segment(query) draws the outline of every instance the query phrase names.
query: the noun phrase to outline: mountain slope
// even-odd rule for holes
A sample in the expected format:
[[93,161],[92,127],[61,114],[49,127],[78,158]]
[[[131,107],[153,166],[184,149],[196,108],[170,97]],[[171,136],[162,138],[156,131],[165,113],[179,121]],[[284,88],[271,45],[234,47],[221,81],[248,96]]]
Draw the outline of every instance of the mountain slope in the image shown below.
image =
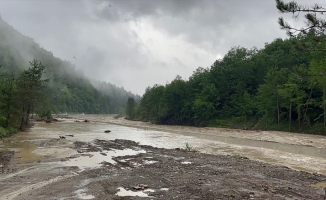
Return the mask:
[[[46,50],[42,48],[31,38],[25,36],[18,32],[14,28],[0,18],[0,64],[5,72],[8,74],[12,72],[16,75],[24,69],[29,68],[29,61],[35,59],[45,65],[45,71],[44,78],[48,78],[49,82],[46,86],[46,93],[50,100],[54,112],[60,112],[101,113],[117,113],[121,112],[127,101],[128,96],[139,100],[137,96],[121,88],[115,86],[109,83],[102,83],[102,87],[105,87],[100,90],[96,89],[88,78],[84,76],[83,72],[77,69],[74,65],[67,61],[65,61],[53,56],[52,52]],[[114,92],[110,92],[110,89],[105,89],[106,86],[115,88]]]

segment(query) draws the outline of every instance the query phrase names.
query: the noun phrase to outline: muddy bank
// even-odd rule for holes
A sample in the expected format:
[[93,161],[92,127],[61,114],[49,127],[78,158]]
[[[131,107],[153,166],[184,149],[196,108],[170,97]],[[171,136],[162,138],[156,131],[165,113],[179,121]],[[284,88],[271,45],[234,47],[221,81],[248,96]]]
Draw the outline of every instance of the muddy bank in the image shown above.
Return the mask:
[[[26,190],[13,191],[5,196],[10,198],[10,194],[16,194],[15,199],[118,199],[324,199],[325,176],[292,170],[285,167],[272,165],[250,160],[244,157],[234,156],[213,155],[190,152],[183,149],[165,149],[142,145],[132,141],[124,140],[107,141],[103,140],[97,140],[91,143],[81,142],[75,142],[75,149],[83,157],[91,157],[96,153],[101,153],[104,161],[97,167],[79,169],[75,167],[61,166],[52,167],[50,171],[45,168],[35,171],[31,170],[23,175],[12,178],[6,179],[6,184],[21,182]],[[141,152],[135,155],[128,155],[112,157],[112,161],[106,161],[109,153],[125,149]],[[69,158],[72,162],[78,155]],[[35,174],[40,178],[36,179]]]
[[293,144],[300,145],[311,146],[319,148],[326,148],[326,136],[304,134],[287,132],[273,131],[263,131],[259,130],[255,131],[248,130],[230,129],[225,128],[203,127],[180,126],[162,125],[157,125],[150,123],[146,122],[134,121],[127,120],[122,117],[118,118],[114,118],[114,115],[74,115],[71,117],[78,119],[83,120],[87,119],[91,121],[104,122],[112,123],[114,124],[133,127],[144,128],[155,130],[172,132],[175,133],[182,132],[186,132],[202,134],[210,134],[214,135],[231,137],[244,138],[254,140],[264,141],[275,142],[283,144]]
[[10,165],[13,165],[14,161],[13,162],[14,151],[0,151],[0,174],[10,173],[14,171],[16,170]]

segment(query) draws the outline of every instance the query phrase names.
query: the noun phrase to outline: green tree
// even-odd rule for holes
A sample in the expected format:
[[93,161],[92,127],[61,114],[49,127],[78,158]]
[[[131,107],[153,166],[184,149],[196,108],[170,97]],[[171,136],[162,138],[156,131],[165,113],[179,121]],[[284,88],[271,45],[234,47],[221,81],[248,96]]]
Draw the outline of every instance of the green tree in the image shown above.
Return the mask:
[[280,70],[276,68],[271,68],[266,75],[265,80],[265,84],[260,85],[259,90],[260,100],[261,104],[260,107],[265,119],[274,121],[275,112],[277,117],[276,123],[277,121],[277,128],[279,131],[280,121],[281,107],[282,97],[280,94],[280,90],[285,82],[286,81],[286,77],[285,77],[287,72],[284,70]]
[[133,120],[135,117],[135,111],[136,103],[134,99],[135,98],[129,97],[127,101],[126,112],[127,118]]
[[17,110],[18,100],[18,91],[15,77],[13,73],[11,73],[11,74],[3,78],[1,82],[1,96],[0,113],[2,113],[4,121],[2,124],[3,127],[6,128],[13,126],[14,126],[14,121],[16,120],[18,112]]
[[34,60],[30,62],[30,64],[31,68],[28,69],[23,71],[20,75],[18,79],[17,85],[18,89],[18,95],[20,96],[21,112],[21,121],[20,128],[21,130],[25,130],[25,128],[29,126],[29,117],[34,108],[36,102],[43,94],[41,93],[44,83],[48,81],[48,79],[42,79],[42,76],[44,72],[45,67],[42,63],[35,60]]
[[324,36],[326,29],[326,22],[324,13],[326,12],[326,8],[319,4],[315,4],[315,5],[309,7],[307,6],[301,5],[293,1],[286,3],[282,0],[276,0],[276,6],[278,10],[282,13],[288,13],[292,14],[293,18],[298,18],[301,12],[306,14],[305,15],[305,20],[306,26],[301,28],[296,28],[291,25],[287,22],[285,21],[283,17],[280,17],[278,21],[281,28],[282,29],[286,30],[288,35],[293,36],[300,34],[300,33],[305,34],[309,33],[312,29],[316,36]]

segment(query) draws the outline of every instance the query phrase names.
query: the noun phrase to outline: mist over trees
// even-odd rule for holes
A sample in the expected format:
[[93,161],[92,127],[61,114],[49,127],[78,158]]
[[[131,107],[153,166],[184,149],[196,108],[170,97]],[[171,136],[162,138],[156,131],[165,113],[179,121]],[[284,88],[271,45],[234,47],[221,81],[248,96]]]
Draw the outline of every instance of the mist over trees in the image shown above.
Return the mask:
[[[19,128],[23,130],[27,125],[30,114],[36,114],[43,117],[51,117],[51,113],[86,113],[93,114],[122,113],[128,98],[132,97],[139,100],[139,97],[123,89],[109,83],[96,81],[92,81],[85,77],[82,71],[77,69],[74,65],[69,62],[54,57],[52,53],[40,47],[34,40],[23,35],[16,30],[0,18],[0,63],[1,67],[0,86],[0,136],[15,130]],[[92,85],[96,85],[96,88]]]

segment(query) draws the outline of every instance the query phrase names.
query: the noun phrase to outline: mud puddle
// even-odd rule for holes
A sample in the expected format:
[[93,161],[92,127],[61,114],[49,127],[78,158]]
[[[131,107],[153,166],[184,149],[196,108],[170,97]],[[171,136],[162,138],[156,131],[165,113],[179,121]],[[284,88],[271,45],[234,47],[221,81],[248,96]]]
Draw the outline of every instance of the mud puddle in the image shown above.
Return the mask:
[[117,162],[113,160],[114,157],[123,156],[129,156],[136,155],[140,153],[146,153],[145,151],[141,150],[124,149],[122,150],[113,150],[109,151],[93,152],[88,152],[85,154],[81,154],[76,158],[69,159],[68,161],[63,162],[59,163],[62,164],[66,166],[76,166],[83,170],[87,168],[97,168],[101,166],[103,162],[106,162],[115,165],[116,163]]
[[150,194],[148,193],[155,192],[155,190],[150,189],[146,189],[142,191],[137,191],[127,190],[122,187],[120,187],[116,189],[119,191],[115,194],[118,196],[125,197],[127,196],[132,197],[152,197],[148,195]]
[[86,194],[86,190],[84,189],[80,189],[76,191],[75,192],[76,196],[75,197],[79,199],[85,200],[90,199],[94,199],[95,197],[96,196]]

